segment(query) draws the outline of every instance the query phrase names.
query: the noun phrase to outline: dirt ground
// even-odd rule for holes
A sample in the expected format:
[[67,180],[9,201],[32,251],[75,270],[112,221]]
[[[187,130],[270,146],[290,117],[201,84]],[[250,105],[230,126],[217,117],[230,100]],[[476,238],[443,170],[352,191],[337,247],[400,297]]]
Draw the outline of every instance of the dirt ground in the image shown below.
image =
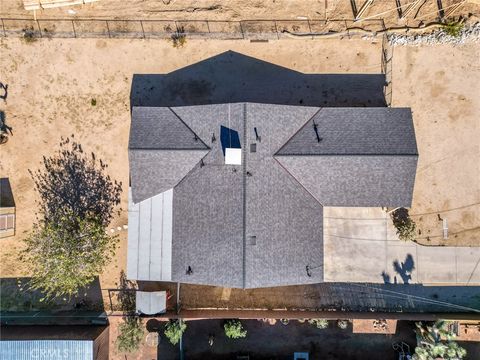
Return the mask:
[[[315,19],[354,19],[352,2],[348,0],[226,0],[131,0],[127,1],[117,0],[101,0],[95,3],[44,10],[36,13],[38,18],[68,18],[167,19],[211,20],[292,19],[304,18]],[[439,2],[447,15],[460,0],[427,0],[413,11],[404,19],[399,18],[396,2],[392,0],[374,1],[361,17],[364,19],[384,19],[386,27],[407,25],[418,26],[420,21],[427,22],[436,21],[439,16]],[[0,17],[19,18],[33,18],[33,12],[23,10],[23,0],[0,0]],[[478,14],[480,10],[480,4],[475,0],[470,0],[455,12],[451,16],[466,15],[470,13]],[[408,0],[399,0],[400,10],[405,11],[412,2]],[[357,13],[360,9],[365,0],[354,0]]]
[[[444,45],[432,47],[398,47],[394,49],[393,60],[393,107],[408,106],[412,108],[419,153],[419,158],[411,213],[422,233],[416,239],[421,243],[428,245],[447,245],[480,246],[480,156],[480,102],[478,97],[480,76],[480,45],[474,44],[460,47]],[[446,218],[448,226],[448,239],[443,240],[443,222]]]

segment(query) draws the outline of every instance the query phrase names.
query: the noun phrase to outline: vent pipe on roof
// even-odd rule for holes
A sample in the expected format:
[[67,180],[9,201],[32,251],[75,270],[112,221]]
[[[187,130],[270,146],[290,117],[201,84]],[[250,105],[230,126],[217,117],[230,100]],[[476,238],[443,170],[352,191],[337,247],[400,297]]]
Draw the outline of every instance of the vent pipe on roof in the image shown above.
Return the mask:
[[313,127],[316,135],[317,141],[318,142],[319,142],[323,139],[319,136],[318,130],[318,126],[315,122],[314,120],[313,122]]
[[257,128],[255,127],[254,126],[254,130],[256,138],[257,141],[261,142],[261,138],[258,134]]

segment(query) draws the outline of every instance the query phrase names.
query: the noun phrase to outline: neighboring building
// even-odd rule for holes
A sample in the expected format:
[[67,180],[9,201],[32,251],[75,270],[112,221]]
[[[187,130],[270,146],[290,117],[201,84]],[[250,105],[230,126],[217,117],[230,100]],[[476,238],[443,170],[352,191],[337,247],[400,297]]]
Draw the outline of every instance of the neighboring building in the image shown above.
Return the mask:
[[108,360],[109,356],[109,331],[108,326],[30,326],[1,326],[0,352],[2,360],[29,360],[33,359],[40,360],[58,360],[62,359],[77,360]]
[[239,288],[249,288],[318,283],[324,281],[323,270],[324,249],[323,242],[323,207],[407,207],[411,205],[418,156],[411,111],[405,108],[325,108],[248,103],[235,103],[178,107],[133,107],[129,149],[131,189],[129,204],[129,220],[127,278],[137,280],[168,281]]
[[12,192],[10,184],[8,178],[0,178],[0,239],[3,238],[15,235],[15,203]]

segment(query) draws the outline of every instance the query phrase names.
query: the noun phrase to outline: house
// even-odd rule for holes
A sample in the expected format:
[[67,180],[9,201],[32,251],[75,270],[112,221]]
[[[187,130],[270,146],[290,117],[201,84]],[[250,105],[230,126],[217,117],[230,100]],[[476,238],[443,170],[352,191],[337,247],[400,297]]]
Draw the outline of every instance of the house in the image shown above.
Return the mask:
[[251,103],[232,103],[175,107],[133,107],[129,146],[130,182],[127,278],[134,280],[170,281],[238,288],[251,288],[318,283],[324,281],[323,270],[324,249],[323,242],[323,207],[407,207],[411,205],[418,156],[411,111],[407,108],[329,108]]

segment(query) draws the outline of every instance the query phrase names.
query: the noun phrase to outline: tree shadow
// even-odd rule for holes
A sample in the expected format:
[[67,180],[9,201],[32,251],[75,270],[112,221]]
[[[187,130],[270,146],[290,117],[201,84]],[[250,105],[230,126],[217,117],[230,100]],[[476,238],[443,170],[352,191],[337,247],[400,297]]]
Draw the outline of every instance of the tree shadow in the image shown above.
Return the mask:
[[4,111],[0,111],[0,132],[1,132],[12,135],[13,137],[13,129],[12,127],[7,125],[6,120],[6,116]]
[[136,309],[136,293],[137,287],[135,283],[127,279],[124,271],[122,270],[120,274],[119,286],[119,290],[117,296],[117,300],[120,306],[121,311],[127,314],[131,315],[135,313]]
[[8,95],[8,84],[4,84],[3,82],[0,82],[0,99],[4,100],[6,102]]
[[122,183],[111,179],[106,173],[107,166],[101,159],[97,159],[93,152],[89,155],[85,153],[81,145],[74,141],[74,135],[66,139],[62,138],[59,149],[51,158],[43,157],[43,169],[34,171],[29,170],[41,199],[39,205],[46,220],[54,220],[56,216],[71,212],[81,219],[88,218],[92,216],[100,220],[103,225],[107,226],[111,221],[114,215],[113,209],[120,203],[120,196],[122,189]]
[[385,83],[385,74],[306,74],[232,51],[228,51],[166,74],[134,74],[130,96],[131,106],[151,106],[155,107],[184,106],[242,102],[313,106],[345,107],[386,106],[383,90]]
[[45,300],[45,294],[40,290],[32,289],[29,284],[31,278],[27,277],[20,278],[2,278],[0,281],[0,300],[2,316],[1,321],[2,325],[6,324],[13,325],[80,325],[95,324],[99,325],[108,323],[104,309],[104,305],[99,278],[97,277],[87,286],[79,291],[77,295],[70,298],[65,298],[59,297]]
[[[399,275],[404,285],[409,285],[412,278],[412,273],[415,268],[413,256],[411,254],[407,254],[406,258],[404,262],[400,262],[396,259],[393,263],[393,268],[395,272]],[[381,275],[385,284],[392,284],[391,277],[387,272],[383,271]],[[393,276],[393,284],[398,284],[397,276]]]
[[402,280],[404,284],[408,284],[412,277],[411,276],[412,273],[415,268],[414,263],[413,257],[411,254],[407,254],[405,262],[401,262],[400,264],[398,260],[393,261],[393,266],[396,273],[398,273]]

